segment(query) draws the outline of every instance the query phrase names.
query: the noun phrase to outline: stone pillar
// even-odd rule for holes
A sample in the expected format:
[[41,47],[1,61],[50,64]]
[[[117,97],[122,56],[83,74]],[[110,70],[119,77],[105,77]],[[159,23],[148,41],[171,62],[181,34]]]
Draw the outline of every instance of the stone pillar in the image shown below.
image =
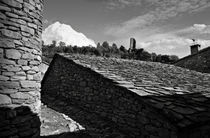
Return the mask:
[[40,118],[39,120],[41,103],[40,100],[40,91],[41,85],[40,81],[41,77],[41,73],[38,67],[41,62],[41,44],[42,22],[42,18],[43,0],[0,0],[0,137],[12,137],[16,138],[27,137],[40,137]]

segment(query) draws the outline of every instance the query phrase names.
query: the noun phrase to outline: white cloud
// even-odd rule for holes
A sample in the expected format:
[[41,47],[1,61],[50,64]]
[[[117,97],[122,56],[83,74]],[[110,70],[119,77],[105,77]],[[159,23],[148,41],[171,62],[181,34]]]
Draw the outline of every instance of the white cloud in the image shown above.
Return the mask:
[[200,11],[202,9],[204,9],[210,7],[210,1],[208,0],[147,0],[149,1],[144,1],[150,4],[146,4],[151,6],[150,8],[155,9],[150,11],[142,15],[137,16],[130,19],[121,23],[122,24],[117,24],[106,28],[105,34],[110,35],[115,37],[119,37],[125,34],[132,33],[136,32],[141,31],[142,28],[148,27],[155,24],[159,23],[168,19],[174,17],[183,13],[188,13]]
[[55,22],[55,23],[50,25],[44,30],[42,34],[42,38],[45,44],[51,44],[53,40],[54,40],[59,43],[61,41],[66,43],[66,45],[70,45],[75,46],[73,45],[82,46],[87,46],[91,45],[92,46],[96,46],[95,42],[92,40],[88,38],[82,33],[75,31],[70,25],[62,24],[59,22]]
[[120,9],[130,6],[138,6],[142,4],[142,1],[140,0],[108,0],[106,1],[107,5],[107,8],[110,9]]

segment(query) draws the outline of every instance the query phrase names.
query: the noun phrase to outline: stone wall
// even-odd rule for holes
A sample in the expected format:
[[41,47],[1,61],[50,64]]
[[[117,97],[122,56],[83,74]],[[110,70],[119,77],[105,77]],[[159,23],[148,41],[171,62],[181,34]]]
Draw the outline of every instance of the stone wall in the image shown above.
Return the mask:
[[40,107],[41,104],[40,99],[40,89],[41,85],[40,83],[41,73],[39,70],[38,66],[41,62],[41,44],[42,22],[42,18],[43,0],[1,0],[0,3],[0,137],[16,137],[14,138],[23,137],[39,137],[40,133],[40,123],[39,119]]
[[[168,122],[166,118],[159,114],[157,114],[156,110],[143,101],[141,97],[125,88],[117,85],[112,80],[108,79],[97,73],[88,68],[86,68],[70,60],[56,54],[42,82],[42,96],[53,97],[57,99],[60,98],[64,101],[68,102],[90,112],[95,113],[100,116],[114,123],[125,133],[130,137],[154,137],[165,138],[176,137],[176,128]],[[67,111],[71,106],[65,106]]]
[[196,54],[192,55],[190,55],[181,59],[175,63],[174,64],[174,65],[190,69],[191,70],[193,70],[205,73],[210,73],[210,47],[206,48],[200,51]]

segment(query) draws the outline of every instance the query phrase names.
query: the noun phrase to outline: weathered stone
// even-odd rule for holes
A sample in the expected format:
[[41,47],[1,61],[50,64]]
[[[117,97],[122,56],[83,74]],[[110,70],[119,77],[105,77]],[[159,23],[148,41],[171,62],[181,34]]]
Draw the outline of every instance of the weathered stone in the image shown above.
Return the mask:
[[28,27],[23,25],[21,25],[21,31],[23,31],[31,34],[34,35],[34,29]]
[[41,79],[41,72],[40,72],[36,74],[34,74],[33,79],[37,81],[40,81]]
[[5,81],[9,80],[9,77],[8,77],[1,75],[0,76],[0,81]]
[[22,7],[22,5],[16,1],[12,0],[2,0],[2,2],[10,6],[21,9]]
[[14,89],[2,89],[1,91],[0,89],[0,93],[5,94],[12,94],[18,92],[18,90]]
[[0,94],[0,105],[4,105],[11,104],[11,99],[6,95]]
[[3,60],[1,57],[0,62],[2,64],[15,65],[16,64],[15,61],[6,59],[3,58]]
[[22,66],[22,69],[25,71],[27,71],[31,69],[29,66]]
[[28,73],[26,74],[32,74],[32,75],[36,73],[35,71],[30,70],[26,72]]
[[28,73],[27,78],[27,80],[33,80],[33,75],[29,75]]
[[2,59],[4,55],[4,51],[1,47],[0,49],[0,56]]
[[[4,14],[0,12],[0,19],[1,19],[5,20],[6,18],[5,14]],[[0,9],[1,11],[1,7],[0,5]]]
[[17,72],[21,70],[20,67],[9,65],[5,66],[2,68],[7,69],[7,71],[12,72]]
[[19,28],[13,26],[9,26],[8,29],[14,31],[19,31]]
[[8,39],[0,39],[0,47],[5,48],[14,48],[15,46],[14,42],[12,40]]
[[24,44],[20,41],[16,40],[14,40],[14,43],[21,46]]
[[20,81],[21,86],[24,88],[32,87],[33,88],[39,88],[39,83],[38,83],[35,81]]
[[6,57],[10,59],[20,59],[21,55],[21,54],[18,50],[12,49],[8,49],[10,50],[6,50]]
[[173,109],[176,113],[177,112],[183,114],[192,114],[196,111],[188,108],[176,107]]
[[18,92],[17,93],[11,94],[10,95],[11,98],[18,99],[28,99],[32,97],[26,93]]
[[33,66],[31,69],[32,71],[39,72],[39,67],[37,66]]
[[17,76],[12,76],[11,79],[12,81],[17,80],[26,80],[26,76],[22,76],[16,75]]
[[26,73],[23,71],[19,71],[21,72],[16,72],[16,75],[21,76],[26,76]]
[[12,88],[18,88],[20,86],[19,83],[19,82],[3,81],[0,81],[0,88],[4,88],[2,89],[9,88],[9,89]]
[[11,38],[17,39],[21,39],[21,35],[17,32],[12,31],[4,29],[1,30],[1,31],[3,35]]
[[30,61],[30,65],[39,65],[41,63],[38,61]]
[[28,59],[33,60],[34,59],[34,55],[31,53],[26,53],[22,55],[23,60],[24,59]]
[[21,32],[22,35],[26,37],[29,37],[31,34],[25,32]]
[[5,28],[5,27],[1,22],[0,25],[0,29]]
[[37,29],[37,25],[32,23],[28,23],[28,26],[32,28]]
[[20,17],[16,14],[10,12],[6,12],[5,14],[10,17],[14,18],[18,18]]
[[0,11],[11,11],[11,9],[10,8],[5,6],[6,5],[0,5]]
[[35,10],[35,7],[28,3],[24,3],[24,10],[28,11],[26,10],[29,9],[32,11]]
[[18,64],[21,65],[27,65],[29,63],[27,62],[29,61],[20,59],[19,61],[18,59]]
[[12,76],[16,73],[12,72],[3,72],[2,75],[7,76]]

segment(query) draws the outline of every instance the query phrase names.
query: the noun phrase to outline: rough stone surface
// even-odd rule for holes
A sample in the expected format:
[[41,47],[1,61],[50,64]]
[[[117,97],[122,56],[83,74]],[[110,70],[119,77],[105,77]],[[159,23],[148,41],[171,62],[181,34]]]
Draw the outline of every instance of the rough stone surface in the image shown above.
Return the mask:
[[0,105],[4,105],[11,104],[11,100],[8,96],[0,94]]
[[8,49],[10,50],[6,50],[6,57],[10,59],[20,59],[21,55],[21,54],[18,50],[12,49]]
[[[126,136],[131,137],[155,137],[159,138],[190,137],[196,138],[198,133],[201,138],[203,138],[210,135],[208,129],[210,128],[204,129],[206,125],[209,126],[210,118],[210,103],[209,94],[210,78],[209,74],[203,74],[198,72],[192,71],[171,65],[156,63],[131,60],[114,59],[110,58],[91,57],[79,55],[56,55],[47,71],[45,76],[42,81],[42,98],[59,99],[68,103],[61,109],[66,110],[66,112],[74,106],[78,106],[83,111],[88,111],[97,115],[117,126],[120,131],[126,133]],[[89,122],[83,122],[88,128]],[[76,119],[80,120],[79,115]],[[98,123],[94,122],[97,127]],[[194,133],[190,134],[189,131]]]
[[[41,60],[33,57],[41,56],[41,37],[40,37],[42,30],[42,16],[43,0],[0,0],[0,138],[20,138],[25,137],[30,138],[35,138],[40,136],[40,122],[39,118],[40,114],[40,80],[38,80],[39,76],[32,77],[30,80],[27,80],[30,73],[29,71],[35,72],[34,70],[30,70],[32,67],[37,71],[33,74],[40,74],[35,66],[41,63]],[[32,61],[33,66],[28,64]],[[32,53],[35,49],[36,53]],[[25,7],[26,5],[31,7]],[[30,55],[26,54],[30,53]]]

